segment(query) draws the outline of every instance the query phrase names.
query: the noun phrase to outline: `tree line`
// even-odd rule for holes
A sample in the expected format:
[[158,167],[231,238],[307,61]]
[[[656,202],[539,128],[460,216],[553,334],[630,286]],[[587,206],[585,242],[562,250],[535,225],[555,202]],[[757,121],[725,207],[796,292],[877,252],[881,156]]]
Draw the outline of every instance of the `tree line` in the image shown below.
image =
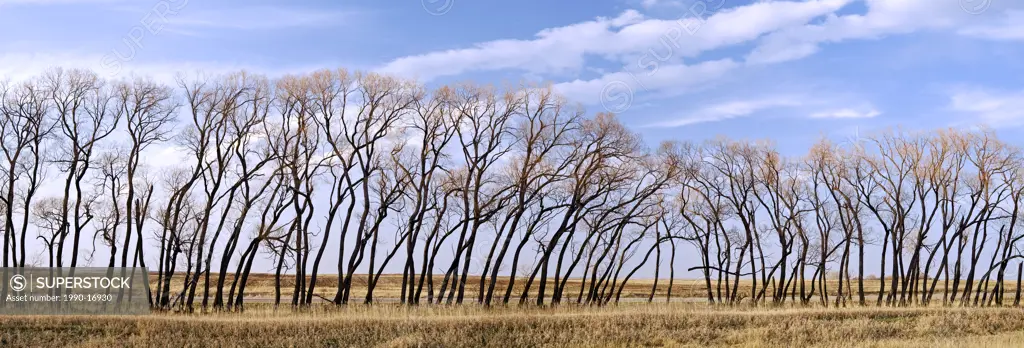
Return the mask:
[[[157,283],[148,300],[154,308],[168,310],[241,310],[256,258],[270,260],[275,284],[274,305],[311,306],[324,273],[338,274],[333,304],[374,303],[374,290],[388,267],[402,269],[400,301],[405,304],[618,304],[629,280],[645,267],[653,267],[655,281],[647,301],[653,301],[659,280],[668,273],[668,300],[675,282],[677,257],[694,254],[708,303],[859,305],[1003,305],[1008,275],[1015,264],[1020,282],[1019,215],[1024,189],[1023,153],[986,130],[886,131],[843,145],[820,139],[804,157],[784,156],[768,141],[667,141],[652,149],[610,113],[590,115],[543,85],[500,88],[466,83],[430,89],[414,81],[372,73],[326,70],[274,79],[244,72],[215,76],[179,76],[172,87],[143,77],[108,81],[90,71],[55,68],[26,81],[0,83],[0,202],[4,267],[26,267],[31,237],[39,242],[46,267],[76,267],[86,264],[156,269]],[[153,164],[172,160],[157,149],[172,149],[186,160],[154,168]],[[866,268],[878,267],[877,289],[866,289]],[[367,288],[362,299],[352,297],[355,283]],[[45,182],[55,193],[40,194]]]

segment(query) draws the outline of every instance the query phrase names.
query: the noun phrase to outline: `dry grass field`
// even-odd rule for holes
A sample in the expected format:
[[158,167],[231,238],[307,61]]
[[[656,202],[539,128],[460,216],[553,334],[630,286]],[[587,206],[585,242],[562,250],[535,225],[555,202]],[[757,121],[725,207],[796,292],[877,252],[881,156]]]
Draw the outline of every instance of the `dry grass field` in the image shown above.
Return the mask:
[[[251,274],[246,289],[246,299],[263,301],[274,298],[275,283],[273,274]],[[402,276],[398,274],[386,274],[381,276],[374,291],[374,298],[380,301],[396,300],[400,297]],[[673,284],[672,295],[673,299],[705,299],[704,280],[676,279]],[[621,297],[629,299],[645,299],[649,296],[653,283],[653,279],[635,279],[628,282]],[[318,276],[316,294],[328,298],[333,298],[337,289],[338,275],[324,275]],[[352,300],[360,303],[366,294],[367,275],[355,275],[353,279]],[[293,275],[282,276],[282,302],[286,303],[290,301],[295,279]],[[479,287],[479,276],[469,276],[466,287],[466,297],[469,298],[477,294]],[[656,296],[664,301],[668,288],[668,279],[660,279],[658,283]],[[508,277],[499,277],[495,290],[495,297],[503,295],[508,285]],[[581,280],[573,278],[568,281],[566,293],[577,296]],[[172,292],[179,292],[183,284],[183,275],[176,275],[172,281]],[[523,278],[517,280],[513,293],[516,300],[527,280]],[[873,285],[871,289],[866,289],[866,293],[877,293],[878,284],[876,280],[865,283]],[[435,291],[440,288],[444,276],[434,276]],[[749,293],[749,283],[741,282],[740,293]],[[156,289],[156,274],[150,274],[151,289]],[[197,287],[201,296],[203,284],[201,279]],[[226,282],[229,286],[233,275],[229,275]],[[534,293],[537,289],[536,282],[530,291]],[[215,282],[216,274],[211,276],[211,282]],[[425,287],[424,298],[427,291]]]
[[[705,284],[703,279],[675,279],[672,288],[672,302],[706,302]],[[246,291],[246,300],[250,302],[265,302],[273,299],[275,286],[273,274],[250,274]],[[402,276],[398,274],[383,274],[378,282],[373,294],[376,302],[395,302],[400,298]],[[623,302],[646,301],[654,284],[654,279],[631,279],[626,285],[622,295]],[[336,293],[338,280],[337,275],[319,275],[317,282],[316,295],[332,299]],[[358,274],[353,277],[352,302],[361,303],[366,293],[367,275]],[[290,303],[295,277],[287,274],[281,278],[282,303]],[[879,280],[874,278],[864,280],[865,295],[867,302],[872,303],[877,297],[879,290]],[[467,301],[474,300],[479,288],[479,276],[470,276],[467,281],[465,294]],[[668,293],[668,279],[659,279],[655,293],[656,301],[664,302]],[[580,290],[581,280],[577,278],[572,278],[567,281],[566,296],[575,299]],[[1012,303],[1017,283],[1007,280],[1004,287],[1006,300]],[[508,277],[499,277],[494,296],[497,298],[503,295],[508,283]],[[749,279],[741,279],[738,295],[749,297],[751,284]],[[521,278],[516,281],[513,293],[513,303],[517,300],[527,279]],[[184,275],[178,274],[172,280],[172,293],[180,292]],[[831,295],[835,295],[839,280],[829,280],[827,286]],[[441,285],[443,276],[435,276],[434,282],[435,292]],[[150,275],[151,288],[155,291],[157,278],[155,273]],[[197,287],[197,296],[201,296],[203,285],[202,278]],[[943,293],[943,281],[937,284],[937,293]],[[226,283],[228,288],[234,275],[228,274]],[[853,291],[857,292],[857,284],[855,279],[851,287]],[[531,294],[535,294],[538,288],[536,282],[531,290]],[[211,283],[216,281],[216,273],[211,276]],[[211,297],[214,292],[213,288],[216,284],[211,284]],[[809,280],[806,287],[810,292],[811,285]],[[936,293],[936,301],[942,301]],[[891,283],[887,281],[886,286],[887,290]],[[993,281],[988,288],[995,286]],[[424,298],[428,290],[424,289]]]
[[717,309],[694,305],[638,305],[597,308],[552,308],[485,309],[473,306],[407,308],[387,305],[350,307],[338,310],[317,310],[302,313],[276,312],[269,309],[250,310],[243,314],[211,314],[191,316],[162,314],[134,317],[0,317],[0,346],[23,347],[50,346],[83,347],[233,347],[487,347],[857,347],[1018,347],[1024,344],[1024,310],[1005,308],[964,309],[950,308],[885,309],[881,308],[813,309]]
[[[244,313],[210,313],[200,314],[156,313],[140,316],[0,316],[0,347],[64,346],[71,347],[527,347],[1024,347],[1024,311],[1020,308],[952,308],[948,307],[886,308],[864,307],[832,308],[767,308],[708,306],[700,301],[703,294],[699,281],[676,280],[671,304],[664,303],[664,288],[659,289],[660,301],[653,304],[635,301],[604,307],[566,305],[555,307],[481,307],[476,305],[407,307],[389,303],[368,306],[355,304],[344,307],[322,304],[300,311],[292,311],[287,305],[276,310],[266,301],[251,301]],[[252,299],[266,299],[273,296],[273,276],[259,275],[252,282]],[[399,293],[400,276],[385,276],[377,293],[380,299],[392,298]],[[652,284],[648,281],[636,281],[626,288],[630,298],[646,298]],[[321,277],[323,296],[333,296],[335,277]],[[467,293],[476,293],[474,280]],[[291,299],[287,289],[281,297]],[[877,290],[877,280],[868,284]]]

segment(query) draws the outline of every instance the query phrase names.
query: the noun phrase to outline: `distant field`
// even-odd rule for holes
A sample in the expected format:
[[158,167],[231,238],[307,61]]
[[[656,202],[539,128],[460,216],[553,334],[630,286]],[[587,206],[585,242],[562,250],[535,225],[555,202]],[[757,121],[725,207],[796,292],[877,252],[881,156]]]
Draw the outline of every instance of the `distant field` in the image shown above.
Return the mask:
[[728,309],[689,304],[657,305],[633,304],[602,308],[565,306],[554,308],[482,308],[475,306],[409,308],[395,305],[355,306],[329,310],[326,306],[307,312],[275,311],[256,308],[243,314],[224,313],[192,316],[165,314],[156,314],[139,317],[0,317],[0,346],[25,347],[44,346],[94,347],[146,346],[153,347],[211,346],[310,347],[716,347],[720,346],[741,347],[1019,347],[1024,340],[1024,310],[1004,308],[923,308],[901,309],[878,308]]
[[[705,302],[707,298],[704,279],[675,279],[672,288],[672,302]],[[246,299],[249,303],[272,301],[274,297],[274,274],[250,274],[246,291]],[[400,298],[402,276],[398,274],[383,274],[380,279],[374,292],[375,302],[396,302]],[[654,279],[631,279],[626,285],[622,295],[623,302],[647,301],[654,283]],[[337,275],[318,275],[316,294],[332,300],[337,290]],[[362,303],[366,293],[367,275],[358,274],[353,277],[353,285],[351,300],[355,303]],[[870,303],[877,298],[880,284],[878,279],[865,279],[864,289],[866,300]],[[475,300],[479,287],[479,276],[468,276],[465,293],[466,303]],[[282,276],[282,303],[290,303],[295,277],[292,275]],[[666,302],[669,288],[669,279],[659,279],[655,293],[655,302]],[[581,279],[571,278],[567,283],[566,295],[575,301],[580,289]],[[1005,281],[1005,301],[1012,303],[1015,293],[1016,282]],[[749,299],[751,283],[749,279],[741,279],[738,295]],[[508,283],[508,277],[499,277],[494,296],[498,298],[503,295]],[[518,278],[513,293],[513,302],[517,301],[526,280],[525,278]],[[172,280],[172,291],[180,291],[184,275],[178,274]],[[827,285],[830,296],[835,296],[838,288],[838,280],[830,280]],[[938,293],[944,292],[942,279],[937,285],[935,300],[941,303]],[[439,289],[443,280],[443,276],[435,276],[434,282],[435,292]],[[203,285],[201,277],[197,290],[197,298],[201,300]],[[150,274],[151,289],[156,289],[156,274]],[[855,279],[851,287],[856,297],[857,283]],[[530,292],[535,295],[537,289],[536,280]],[[226,293],[233,275],[229,274],[227,280]],[[806,286],[809,292],[811,285],[809,280]],[[215,283],[216,273],[210,279]],[[212,284],[211,289],[211,297],[215,291]],[[887,279],[886,287],[887,291],[890,284]],[[324,302],[320,297],[314,301]],[[426,287],[423,296],[426,298]],[[994,282],[988,286],[994,287]]]
[[[259,300],[273,299],[275,286],[273,274],[250,274],[246,290],[246,300]],[[381,302],[390,302],[400,299],[402,274],[383,274],[374,291],[374,299]],[[704,299],[704,280],[690,280],[676,279],[672,287],[672,298],[677,299],[685,299],[689,298]],[[649,296],[654,279],[634,279],[627,283],[622,295],[626,299],[645,299]],[[336,293],[338,279],[337,275],[322,275],[317,278],[316,294],[328,298],[333,298]],[[360,303],[366,295],[367,275],[358,274],[353,277],[352,301]],[[294,275],[282,276],[282,302],[289,302],[294,285]],[[475,299],[479,287],[480,276],[468,276],[465,297]],[[581,280],[573,278],[567,282],[566,294],[575,299],[579,292]],[[664,302],[668,289],[668,279],[660,279],[655,297]],[[508,285],[509,277],[499,277],[495,289],[495,298],[503,295]],[[172,280],[172,291],[181,291],[183,275],[176,275]],[[516,301],[527,279],[518,278],[513,293]],[[435,293],[441,286],[443,276],[434,276]],[[156,274],[150,274],[151,289],[156,289]],[[201,278],[196,295],[201,296],[203,285]],[[534,294],[537,290],[537,280],[530,291]],[[228,288],[233,275],[228,275]],[[741,293],[746,283],[741,282]],[[426,297],[427,290],[425,285],[423,297]],[[215,283],[216,273],[210,280]],[[749,294],[749,284],[745,288]],[[551,286],[549,281],[549,296]],[[877,289],[877,280],[874,285]],[[211,283],[211,295],[213,290]]]

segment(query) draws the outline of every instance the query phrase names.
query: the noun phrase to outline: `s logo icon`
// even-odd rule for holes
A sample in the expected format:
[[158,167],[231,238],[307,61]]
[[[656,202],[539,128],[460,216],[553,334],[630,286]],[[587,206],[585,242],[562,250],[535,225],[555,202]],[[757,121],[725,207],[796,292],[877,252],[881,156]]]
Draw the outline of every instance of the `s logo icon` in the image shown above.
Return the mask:
[[20,275],[15,275],[10,279],[9,283],[12,290],[18,292],[22,291],[26,288],[27,282],[26,278],[22,275],[18,274]]

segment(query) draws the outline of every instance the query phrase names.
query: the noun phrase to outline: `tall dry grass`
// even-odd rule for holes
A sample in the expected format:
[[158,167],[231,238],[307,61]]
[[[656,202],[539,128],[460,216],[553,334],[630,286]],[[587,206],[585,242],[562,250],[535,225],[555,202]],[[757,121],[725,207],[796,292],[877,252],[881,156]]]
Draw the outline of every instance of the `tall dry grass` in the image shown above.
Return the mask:
[[682,304],[664,305],[635,304],[601,308],[564,306],[555,308],[485,308],[474,306],[430,306],[413,308],[390,305],[335,307],[321,306],[305,312],[275,311],[269,306],[256,307],[244,313],[226,313],[197,315],[157,314],[138,317],[0,317],[0,346],[137,347],[233,347],[488,347],[722,347],[906,347],[963,346],[1012,347],[1024,344],[1024,310],[1008,308],[724,308]]

